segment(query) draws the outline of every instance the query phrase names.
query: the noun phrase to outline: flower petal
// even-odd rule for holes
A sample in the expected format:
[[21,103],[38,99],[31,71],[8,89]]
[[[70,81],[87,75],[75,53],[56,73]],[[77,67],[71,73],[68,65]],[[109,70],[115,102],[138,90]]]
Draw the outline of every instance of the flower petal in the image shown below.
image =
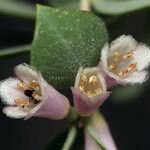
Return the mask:
[[107,64],[108,52],[109,48],[108,44],[105,44],[101,51],[101,60],[99,65],[103,70],[107,69]]
[[147,45],[141,44],[135,49],[137,50],[135,50],[133,55],[134,59],[134,62],[137,62],[137,67],[138,71],[140,71],[146,68],[150,65],[150,51],[149,47],[145,46]]
[[8,106],[10,107],[6,107],[3,109],[3,113],[5,113],[8,117],[17,119],[24,118],[27,114],[26,110],[25,112],[24,109],[21,107],[16,107]]
[[70,104],[67,98],[54,89],[54,88],[47,83],[45,81],[45,92],[46,98],[44,95],[44,99],[43,102],[42,102],[36,106],[33,110],[30,111],[28,115],[25,119],[29,119],[30,117],[35,116],[47,118],[56,120],[65,118],[69,112],[70,108]]
[[34,67],[27,65],[29,64],[22,63],[24,64],[21,64],[15,67],[15,73],[18,78],[19,79],[25,82],[32,81],[30,80],[38,81],[41,77],[42,76],[40,72],[37,71]]
[[73,94],[74,105],[76,110],[80,115],[85,116],[91,115],[96,109],[102,105],[104,101],[108,98],[111,92],[107,92],[109,91],[104,92],[101,94],[94,94],[96,95],[90,98],[82,92],[77,88],[72,87],[71,89]]
[[116,79],[109,77],[111,76],[105,75],[105,79],[107,83],[107,89],[117,86],[118,84],[117,80],[114,80]]
[[0,95],[2,99],[3,102],[10,105],[14,105],[15,104],[14,99],[18,97],[24,99],[26,99],[26,97],[17,87],[17,83],[21,82],[17,79],[15,78],[9,78],[5,80],[0,83]]
[[[111,134],[108,126],[106,122],[102,116],[98,113],[95,113],[92,119],[92,122],[90,124],[93,129],[94,130],[97,137],[103,144],[107,150],[117,150],[116,146],[113,140],[113,138]],[[97,145],[90,136],[89,134],[85,134],[85,146],[86,150],[91,150],[88,147],[90,146],[93,150],[97,150],[97,147],[96,145]],[[96,148],[96,149],[93,149],[92,147]],[[91,144],[93,145],[90,145]]]
[[109,57],[113,56],[115,52],[120,51],[124,50],[122,51],[126,52],[124,51],[129,51],[130,49],[130,51],[134,50],[137,46],[137,42],[132,36],[128,35],[123,35],[119,37],[118,38],[111,42],[109,50],[109,55],[108,53]]
[[148,71],[144,70],[144,71],[137,72],[133,72],[128,78],[124,79],[124,83],[135,84],[136,83],[140,83],[140,84],[147,80],[149,76],[149,75]]

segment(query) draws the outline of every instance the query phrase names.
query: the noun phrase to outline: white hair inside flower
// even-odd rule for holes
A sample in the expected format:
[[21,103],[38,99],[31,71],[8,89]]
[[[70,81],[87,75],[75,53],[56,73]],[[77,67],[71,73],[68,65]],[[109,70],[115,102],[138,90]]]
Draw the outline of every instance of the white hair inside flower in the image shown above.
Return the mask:
[[110,47],[107,43],[102,49],[101,54],[100,68],[101,66],[102,68],[106,74],[108,76],[120,84],[128,84],[143,83],[148,77],[148,71],[145,69],[149,66],[150,62],[150,50],[148,46],[143,43],[138,43],[132,36],[128,35],[122,35],[113,41],[110,45]]

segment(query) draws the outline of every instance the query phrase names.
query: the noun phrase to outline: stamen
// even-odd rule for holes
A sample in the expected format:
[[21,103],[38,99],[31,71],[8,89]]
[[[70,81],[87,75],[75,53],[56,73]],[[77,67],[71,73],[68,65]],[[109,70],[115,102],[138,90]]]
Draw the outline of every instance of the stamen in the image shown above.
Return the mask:
[[100,93],[102,90],[99,88],[95,90],[96,93]]
[[109,68],[112,70],[116,68],[117,66],[118,65],[111,63],[113,64],[110,64]]
[[116,52],[114,55],[114,57],[115,61],[119,61],[121,57],[119,53],[120,52]]
[[134,70],[136,67],[137,63],[131,63],[133,64],[129,64],[127,69],[129,70],[127,71]]
[[29,81],[29,83],[30,87],[34,89],[35,90],[39,90],[40,86],[37,82],[33,81]]
[[82,91],[84,91],[84,86],[79,86],[79,89]]
[[85,84],[87,82],[87,78],[84,74],[81,78],[81,84]]
[[94,95],[92,92],[93,91],[88,91],[86,92],[87,96],[89,96],[90,97]]
[[26,100],[19,98],[17,98],[14,100],[16,105],[21,107],[26,108],[28,107],[30,103]]
[[20,82],[16,85],[22,90],[26,90],[28,87],[28,85],[23,82]]
[[129,70],[125,69],[119,72],[119,76],[123,76],[127,74],[129,72],[127,71]]
[[96,84],[97,82],[97,77],[95,76],[91,76],[89,79],[89,83],[91,83]]
[[125,59],[127,59],[131,57],[133,53],[134,52],[128,52],[127,54],[122,57]]
[[35,100],[39,102],[42,98],[41,95],[34,93],[32,94],[34,95],[32,95]]

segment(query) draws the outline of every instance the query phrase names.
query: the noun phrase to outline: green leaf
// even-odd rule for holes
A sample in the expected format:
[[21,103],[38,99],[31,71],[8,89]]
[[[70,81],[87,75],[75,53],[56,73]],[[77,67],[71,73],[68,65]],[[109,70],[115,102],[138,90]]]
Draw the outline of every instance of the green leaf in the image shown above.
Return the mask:
[[49,83],[56,87],[62,88],[66,88],[74,85],[74,81],[78,70],[80,66],[85,67],[96,66],[99,62],[101,49],[108,39],[106,28],[104,22],[93,14],[89,12],[77,10],[56,8],[52,8],[39,5],[37,11],[37,16],[36,29],[34,38],[31,50],[31,64],[39,70],[41,71],[45,79],[49,81]]
[[15,0],[0,0],[0,13],[6,14],[17,17],[21,17],[31,19],[35,18],[35,9],[34,5],[18,0],[19,1]]
[[25,52],[30,52],[31,45],[27,44],[25,45],[23,45],[10,48],[1,49],[0,52],[0,58],[3,58],[12,56],[27,53]]
[[55,7],[59,7],[70,8],[79,8],[79,6],[80,0],[48,0],[48,1],[50,4],[51,5]]
[[127,86],[128,87],[124,86],[119,86],[113,89],[112,92],[111,98],[110,98],[113,102],[117,104],[121,104],[128,103],[134,101],[139,97],[140,97],[146,88],[147,86],[148,88],[149,82],[150,80],[147,81],[141,85]]
[[122,1],[110,0],[92,0],[92,4],[95,10],[102,14],[109,15],[121,15],[132,12],[146,8],[149,8],[150,6],[150,0],[126,0]]

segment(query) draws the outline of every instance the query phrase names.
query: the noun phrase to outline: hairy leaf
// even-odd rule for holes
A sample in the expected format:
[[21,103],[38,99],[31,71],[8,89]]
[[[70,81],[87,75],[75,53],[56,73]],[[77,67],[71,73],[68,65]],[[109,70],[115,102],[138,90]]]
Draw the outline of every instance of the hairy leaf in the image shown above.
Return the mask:
[[37,10],[37,18],[36,29],[34,39],[31,50],[31,64],[35,67],[42,72],[43,76],[49,81],[49,83],[56,87],[62,88],[66,88],[74,85],[75,77],[80,66],[85,67],[96,66],[99,62],[101,49],[108,39],[106,28],[104,22],[99,18],[89,12],[77,10],[56,8],[45,7],[40,5]]

